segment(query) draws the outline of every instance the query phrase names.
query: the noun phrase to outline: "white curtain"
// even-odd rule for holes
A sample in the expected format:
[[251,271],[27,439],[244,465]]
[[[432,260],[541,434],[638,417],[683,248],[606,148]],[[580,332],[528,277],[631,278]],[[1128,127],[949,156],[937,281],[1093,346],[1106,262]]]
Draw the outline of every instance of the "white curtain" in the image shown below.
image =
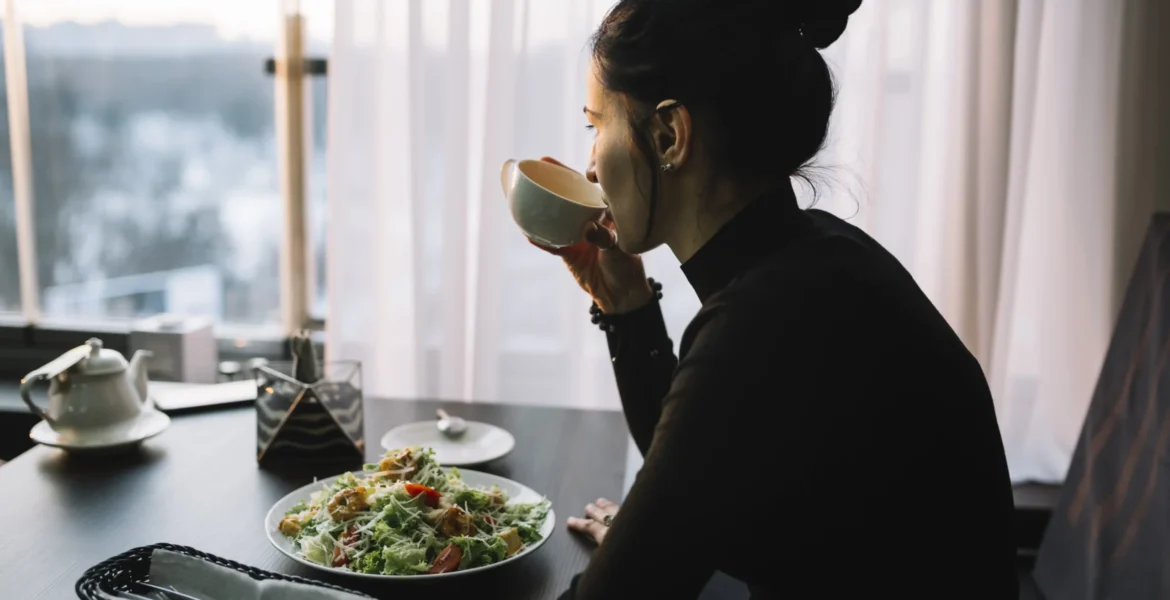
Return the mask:
[[[1170,186],[1143,149],[1158,153],[1148,124],[1157,122],[1156,105],[1144,100],[1150,73],[1166,63],[1147,57],[1158,36],[1142,34],[1168,11],[1156,0],[865,0],[842,40],[825,52],[841,90],[822,164],[818,206],[850,219],[879,239],[905,264],[977,356],[990,377],[1014,479],[1062,480],[1102,360],[1124,284],[1157,194],[1170,192]],[[590,146],[581,115],[588,37],[610,4],[609,0],[338,0],[330,73],[329,140],[328,350],[332,358],[360,358],[369,394],[616,408],[618,403],[601,333],[589,324],[586,300],[556,260],[530,247],[509,219],[499,186],[499,166],[506,158],[550,155],[582,168]],[[699,305],[667,249],[646,256],[651,275],[665,282],[667,325],[676,341]]]
[[366,389],[371,395],[465,399],[616,409],[616,393],[602,334],[589,322],[588,300],[575,286],[558,259],[532,248],[511,221],[500,187],[500,167],[507,158],[550,155],[580,167],[586,163],[590,140],[581,111],[588,58],[586,41],[609,4],[587,0],[338,0],[329,77],[329,213],[327,346],[331,356],[362,359]]

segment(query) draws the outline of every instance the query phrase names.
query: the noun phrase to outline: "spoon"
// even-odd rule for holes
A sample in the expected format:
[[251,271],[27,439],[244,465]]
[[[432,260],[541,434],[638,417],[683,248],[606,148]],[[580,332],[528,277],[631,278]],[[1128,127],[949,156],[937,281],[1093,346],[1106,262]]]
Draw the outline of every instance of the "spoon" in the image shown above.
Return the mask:
[[437,428],[444,436],[454,439],[461,437],[467,431],[467,424],[465,420],[456,416],[450,416],[444,409],[438,409],[437,413],[439,420],[437,424]]

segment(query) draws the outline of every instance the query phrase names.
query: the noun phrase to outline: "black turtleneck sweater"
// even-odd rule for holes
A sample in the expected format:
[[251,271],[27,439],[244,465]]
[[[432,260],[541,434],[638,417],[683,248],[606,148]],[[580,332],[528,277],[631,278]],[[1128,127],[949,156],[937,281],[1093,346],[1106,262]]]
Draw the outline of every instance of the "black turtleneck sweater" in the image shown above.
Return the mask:
[[565,597],[578,599],[695,598],[716,569],[747,582],[755,598],[871,598],[886,592],[897,598],[974,598],[994,600],[1017,598],[1012,497],[1005,456],[988,387],[979,364],[897,260],[864,232],[823,211],[799,209],[790,188],[752,202],[681,267],[703,304],[683,336],[676,360],[657,302],[617,319],[609,344],[626,420],[645,461],[605,540]]

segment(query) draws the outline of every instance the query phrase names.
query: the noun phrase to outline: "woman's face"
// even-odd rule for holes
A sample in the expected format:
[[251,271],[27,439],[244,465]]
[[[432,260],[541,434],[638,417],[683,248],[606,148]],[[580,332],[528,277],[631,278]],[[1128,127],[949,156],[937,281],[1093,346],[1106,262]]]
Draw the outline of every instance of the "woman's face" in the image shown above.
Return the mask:
[[587,77],[585,115],[594,134],[594,140],[586,175],[592,181],[599,184],[608,200],[610,213],[616,227],[619,247],[627,253],[641,253],[655,246],[646,239],[650,183],[649,167],[635,144],[626,107],[619,97],[605,89],[595,75],[595,65]]

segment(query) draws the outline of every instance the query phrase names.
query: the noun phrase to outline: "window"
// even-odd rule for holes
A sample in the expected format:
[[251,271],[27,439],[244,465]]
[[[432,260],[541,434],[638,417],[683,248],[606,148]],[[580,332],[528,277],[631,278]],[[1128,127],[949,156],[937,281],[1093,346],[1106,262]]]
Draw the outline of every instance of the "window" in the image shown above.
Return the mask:
[[[20,312],[20,295],[16,232],[15,210],[9,138],[8,103],[7,85],[2,64],[0,64],[0,315]],[[3,30],[0,28],[0,57],[3,51]]]
[[[311,120],[308,161],[309,165],[306,200],[308,235],[310,253],[307,263],[306,283],[308,287],[309,315],[316,319],[323,319],[326,311],[325,263],[325,251],[327,224],[326,197],[327,181],[326,145],[327,79],[321,76],[315,76],[306,83],[306,112]],[[333,34],[333,0],[303,0],[300,9],[305,18],[309,42],[305,52],[308,57],[318,59],[328,56]]]
[[276,167],[273,86],[261,69],[274,44],[271,24],[278,10],[273,2],[168,2],[148,11],[141,2],[21,1],[27,57],[38,270],[43,311],[48,318],[127,319],[163,312],[210,316],[223,323],[267,324],[279,322],[279,258],[281,201]]
[[[304,322],[308,314],[283,318],[282,289],[286,199],[282,189],[276,81],[264,69],[274,52],[286,15],[300,13],[308,36],[305,52],[323,58],[332,28],[333,0],[213,0],[16,0],[27,78],[33,219],[35,278],[40,325],[125,329],[131,320],[162,312],[212,317],[224,331],[246,331],[269,338]],[[308,311],[324,314],[325,81],[319,76],[305,83],[308,151],[306,161],[307,272],[292,275],[308,287]],[[19,313],[21,293],[6,88],[0,87],[3,105],[0,168],[0,313]]]

